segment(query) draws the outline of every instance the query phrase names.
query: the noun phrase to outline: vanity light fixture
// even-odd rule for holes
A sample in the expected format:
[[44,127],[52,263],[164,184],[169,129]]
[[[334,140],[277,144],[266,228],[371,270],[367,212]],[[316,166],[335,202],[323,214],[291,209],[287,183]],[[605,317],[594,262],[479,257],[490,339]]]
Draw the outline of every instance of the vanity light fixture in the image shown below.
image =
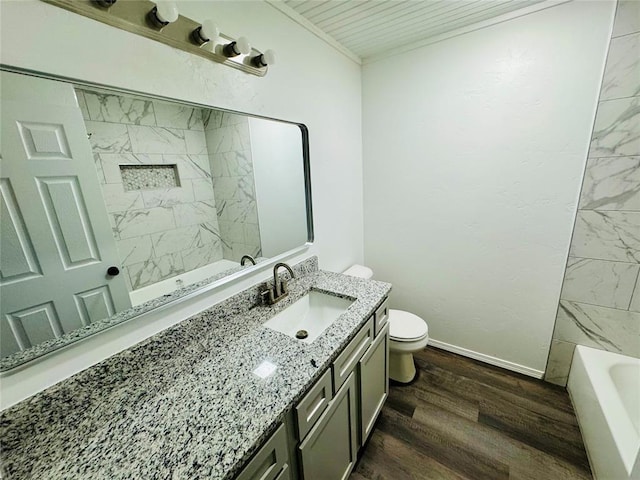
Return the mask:
[[164,0],[158,0],[156,3],[154,8],[149,12],[148,17],[157,28],[163,28],[169,24],[175,22],[179,17],[178,7],[174,1]]
[[195,43],[200,46],[204,45],[210,42],[215,40],[220,34],[219,28],[217,26],[211,19],[207,19],[198,27],[192,32],[191,37],[194,42]]
[[247,56],[251,51],[251,47],[249,42],[246,37],[239,37],[238,39],[227,44],[223,48],[223,52],[225,56],[230,57],[234,57],[242,54]]
[[260,77],[267,75],[270,66],[275,63],[275,57],[272,51],[262,52],[252,47],[246,37],[234,38],[220,32],[213,20],[197,21],[180,14],[176,2],[171,0],[41,0],[44,2],[103,23],[135,34],[226,66]]
[[252,58],[251,62],[255,66],[259,68],[263,68],[269,65],[275,65],[275,53],[272,49],[268,49],[263,53]]

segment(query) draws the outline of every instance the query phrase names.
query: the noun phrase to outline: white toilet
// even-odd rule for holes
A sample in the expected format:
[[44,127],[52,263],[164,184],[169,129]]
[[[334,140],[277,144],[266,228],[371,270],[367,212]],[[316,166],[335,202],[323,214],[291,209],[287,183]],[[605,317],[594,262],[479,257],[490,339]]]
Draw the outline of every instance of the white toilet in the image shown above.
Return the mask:
[[[421,318],[411,313],[400,310],[389,309],[389,321],[390,351],[389,374],[391,379],[401,383],[410,383],[416,375],[413,353],[424,349],[428,342],[428,327],[426,322]],[[370,268],[360,265],[354,265],[342,273],[343,274],[361,278],[371,279],[374,273]]]

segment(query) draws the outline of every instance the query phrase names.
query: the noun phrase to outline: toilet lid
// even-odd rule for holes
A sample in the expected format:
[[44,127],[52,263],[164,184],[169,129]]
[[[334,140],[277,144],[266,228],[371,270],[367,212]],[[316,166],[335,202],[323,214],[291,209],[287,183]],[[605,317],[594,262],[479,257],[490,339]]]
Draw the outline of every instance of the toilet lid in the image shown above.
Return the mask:
[[414,314],[405,311],[389,309],[389,332],[391,338],[398,341],[409,341],[421,338],[428,334],[428,327],[426,322],[421,318]]

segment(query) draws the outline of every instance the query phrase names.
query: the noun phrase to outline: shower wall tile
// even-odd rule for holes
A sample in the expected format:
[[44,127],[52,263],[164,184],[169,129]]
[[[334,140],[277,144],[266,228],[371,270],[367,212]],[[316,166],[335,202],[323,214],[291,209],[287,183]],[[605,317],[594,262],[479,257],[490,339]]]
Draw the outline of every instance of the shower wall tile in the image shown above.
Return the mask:
[[566,384],[576,344],[557,340],[552,340],[545,374],[545,378],[548,382],[563,386]]
[[617,6],[616,14],[614,23],[613,34],[613,38],[637,32],[640,32],[640,3],[636,0],[619,0]]
[[640,96],[622,99],[599,102],[589,153],[589,157],[630,156],[637,155],[640,150]]
[[640,33],[636,33],[629,35],[612,39],[605,69],[605,73],[600,98],[601,101],[635,96],[640,95]]
[[89,137],[90,144],[94,153],[116,153],[131,152],[131,144],[126,125],[90,121],[86,121],[85,123]]
[[177,226],[174,219],[173,210],[169,208],[158,207],[160,208],[151,208],[117,213],[112,215],[113,222],[120,238],[122,239],[141,236],[175,228]]
[[211,244],[203,247],[188,251],[183,252],[182,255],[184,266],[187,271],[202,267],[209,264],[223,259],[223,252],[219,245],[211,245]]
[[634,1],[618,1],[614,30],[605,68],[571,245],[556,321],[545,380],[565,386],[571,360],[569,353],[576,343],[636,357],[640,356],[640,288],[637,283],[640,272],[640,26],[640,2]]
[[218,221],[215,218],[214,220],[206,223],[202,223],[199,225],[200,235],[201,240],[203,244],[220,244],[225,242],[224,236],[222,237]]
[[91,120],[88,110],[85,97],[83,92],[80,90],[76,90],[75,92],[78,103],[84,120],[87,121],[87,120]]
[[129,125],[127,127],[131,142],[131,149],[133,153],[142,153],[151,154],[155,153],[162,154],[187,154],[185,139],[185,131],[180,129],[161,127],[149,127],[145,126]]
[[165,163],[173,163],[178,165],[179,175],[180,179],[206,179],[211,178],[210,166],[209,164],[207,155],[164,155]]
[[90,119],[94,121],[107,122],[121,124],[150,125],[155,125],[154,107],[152,101],[137,99],[120,95],[84,91],[84,95]]
[[640,356],[640,313],[633,312],[580,303],[561,300],[553,339],[592,347],[633,356]]
[[582,210],[578,212],[570,254],[571,256],[635,263],[640,262],[640,212],[595,211],[591,210]]
[[171,103],[159,102],[155,102],[155,113],[157,126],[176,128],[187,130],[204,130],[201,109]]
[[101,185],[107,183],[106,181],[101,159],[100,154],[94,153],[93,156],[94,161],[94,165],[96,169],[98,180]]
[[[639,276],[636,280],[636,282],[632,298],[630,305],[629,310],[635,312],[640,312],[640,274]],[[638,341],[640,342],[640,338]]]
[[106,208],[109,213],[114,213],[144,208],[145,204],[143,200],[143,194],[139,191],[134,191],[128,192],[124,190],[122,183],[113,183],[111,184],[105,184],[101,185],[103,198],[104,198]]
[[128,267],[128,272],[133,289],[137,289],[180,274],[185,272],[182,256],[178,253],[151,259],[147,261],[135,264]]
[[[204,265],[207,260],[223,258],[222,242],[213,187],[210,162],[204,133],[203,110],[159,102],[78,90],[78,101],[84,113],[94,152],[94,160],[124,269],[126,281],[130,289],[139,288]],[[120,165],[176,165],[179,186],[131,191],[124,191]],[[214,121],[222,125],[223,113],[216,113]]]
[[614,157],[592,158],[588,159],[581,195],[579,208],[590,210],[613,210],[620,211],[625,210],[640,211],[640,156],[632,157]]
[[628,309],[637,277],[640,270],[640,265],[626,263],[570,257],[568,263],[561,295],[561,299],[622,309]]
[[150,260],[153,256],[153,249],[151,236],[147,235],[117,241],[117,246],[123,266],[127,266]]
[[201,154],[208,155],[208,152],[206,142],[205,135],[203,131],[191,130],[185,130],[185,138],[187,153],[192,154]]
[[168,230],[151,235],[151,241],[153,245],[155,256],[159,257],[185,250],[191,250],[202,246],[203,244],[201,237],[199,224]]
[[212,179],[204,178],[194,179],[190,180],[194,193],[194,197],[195,201],[205,201],[214,200],[214,196],[213,185]]
[[116,154],[102,153],[100,155],[102,167],[106,183],[123,183],[120,165],[155,165],[164,163],[163,156],[161,155],[155,155],[123,153]]
[[147,190],[143,190],[141,193],[144,200],[144,206],[148,208],[159,207],[169,207],[177,204],[192,203],[195,201],[192,182],[188,181],[178,187]]
[[251,150],[250,142],[248,122],[245,118],[245,122],[238,124],[226,126],[213,130],[207,130],[205,133],[208,149],[210,154],[215,153],[220,153],[236,151],[242,151]]
[[196,202],[189,204],[179,204],[172,207],[174,212],[177,225],[180,226],[195,225],[208,222],[215,218],[217,214],[216,208],[214,202]]

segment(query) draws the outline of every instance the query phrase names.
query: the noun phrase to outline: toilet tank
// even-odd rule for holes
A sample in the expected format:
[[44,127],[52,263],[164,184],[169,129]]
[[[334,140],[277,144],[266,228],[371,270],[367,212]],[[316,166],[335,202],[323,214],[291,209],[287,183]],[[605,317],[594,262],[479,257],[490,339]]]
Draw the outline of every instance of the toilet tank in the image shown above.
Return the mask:
[[369,268],[365,266],[356,264],[353,265],[343,272],[343,274],[360,278],[371,279],[373,275],[373,271]]

